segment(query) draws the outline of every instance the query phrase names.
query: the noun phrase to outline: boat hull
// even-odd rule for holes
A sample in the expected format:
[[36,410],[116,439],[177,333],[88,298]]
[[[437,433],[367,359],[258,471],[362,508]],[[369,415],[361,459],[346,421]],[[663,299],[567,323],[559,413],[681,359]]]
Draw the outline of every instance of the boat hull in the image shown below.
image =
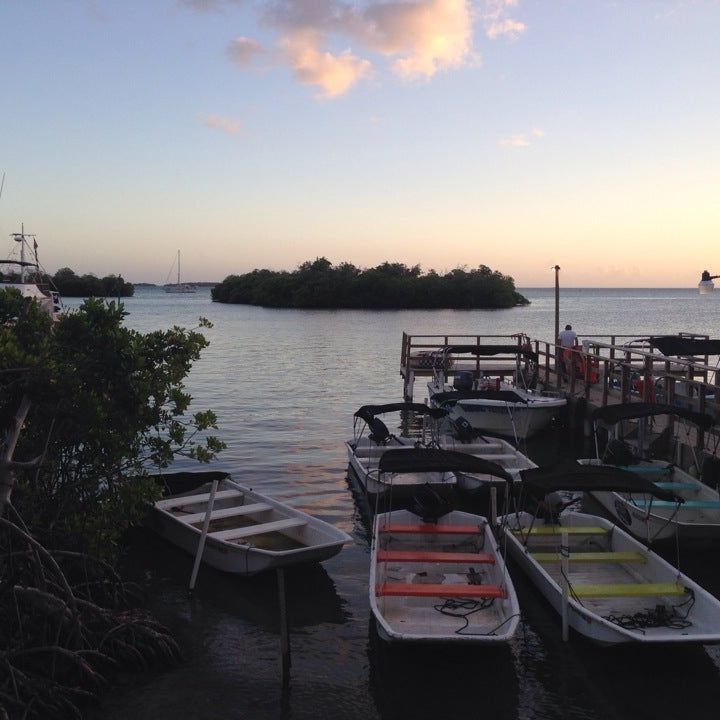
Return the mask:
[[509,641],[517,629],[520,613],[515,590],[492,533],[484,517],[455,510],[440,518],[437,524],[426,525],[409,510],[396,510],[378,515],[374,520],[369,588],[369,598],[379,637],[389,643],[476,645],[498,646]]
[[380,474],[377,469],[379,459],[385,451],[392,449],[415,448],[415,441],[409,438],[394,438],[392,443],[379,446],[364,438],[355,443],[346,442],[349,465],[360,484],[362,491],[371,500],[382,498],[400,504],[410,502],[418,488],[422,486],[429,486],[442,497],[450,495],[457,484],[457,474],[450,472],[392,473]]
[[[213,514],[203,553],[202,561],[207,565],[224,572],[248,576],[276,568],[323,561],[336,555],[351,538],[347,533],[321,520],[225,478],[218,487],[219,499],[213,506]],[[149,508],[145,524],[165,539],[193,556],[197,553],[207,502],[193,501],[193,493],[165,497]],[[240,503],[239,508],[258,508],[253,513],[237,515],[243,520],[236,524],[231,517],[222,517],[226,513],[231,513],[235,507],[232,503]],[[246,532],[245,536],[233,539],[223,539],[222,534],[232,533],[236,527],[236,532]],[[198,486],[198,494],[209,494],[209,484]],[[184,513],[196,518],[192,524],[182,519]],[[169,508],[161,504],[170,502],[176,503],[181,501],[185,502]],[[239,493],[231,499],[223,498],[229,491]],[[220,530],[213,523],[223,523]],[[251,533],[257,527],[258,534]],[[265,527],[267,532],[258,532]]]
[[[570,558],[568,575],[571,588],[568,600],[568,626],[585,638],[597,644],[606,646],[622,644],[694,643],[707,644],[720,643],[720,602],[693,581],[610,521],[597,516],[574,512],[561,513],[561,524],[566,527],[594,529],[595,534],[606,538],[595,547],[583,535],[570,535]],[[561,585],[562,569],[559,561],[541,562],[537,557],[560,556],[560,534],[543,538],[544,544],[540,549],[531,535],[530,547],[525,546],[517,532],[517,527],[542,527],[542,520],[532,525],[532,516],[523,512],[503,517],[509,553],[557,613],[562,616],[563,600]],[[641,627],[639,621],[633,628],[631,623],[620,624],[623,619],[646,616],[648,607],[670,614],[677,610],[679,619],[686,611],[689,624],[685,628],[680,621],[675,626]],[[594,559],[587,562],[573,562],[575,554],[597,549]],[[598,562],[598,555],[622,553],[624,561]],[[637,587],[636,596],[621,594],[624,583],[629,587]],[[674,596],[668,588],[678,585],[684,592],[681,597]],[[585,595],[586,588],[600,589],[596,597]],[[601,597],[600,592],[615,593],[615,597]],[[575,599],[573,593],[577,593],[582,599]]]
[[[588,493],[620,526],[637,538],[645,542],[669,540],[678,537],[680,541],[695,543],[720,540],[720,497],[717,492],[689,474],[663,461],[644,461],[626,468],[627,469],[676,486],[673,491],[688,502],[678,508],[674,505],[656,501],[650,502],[650,497],[643,495],[630,496],[615,492],[594,492]],[[580,460],[581,464],[602,464],[596,460]]]

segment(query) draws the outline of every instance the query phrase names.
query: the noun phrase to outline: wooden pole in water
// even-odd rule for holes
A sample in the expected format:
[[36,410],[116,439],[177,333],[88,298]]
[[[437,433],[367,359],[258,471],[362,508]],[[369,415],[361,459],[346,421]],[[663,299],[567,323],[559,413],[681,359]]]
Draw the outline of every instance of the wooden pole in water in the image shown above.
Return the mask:
[[562,638],[565,643],[569,640],[569,549],[568,531],[563,529],[561,535],[561,545],[560,549],[561,561],[561,578],[562,600]]
[[279,600],[280,618],[281,661],[281,676],[284,685],[289,678],[289,670],[291,662],[288,621],[287,615],[285,587],[284,568],[280,567],[277,570],[278,596]]
[[194,589],[207,535],[212,511],[218,484],[218,479],[212,481],[211,490],[200,539],[191,576],[189,587],[189,591],[192,593]]

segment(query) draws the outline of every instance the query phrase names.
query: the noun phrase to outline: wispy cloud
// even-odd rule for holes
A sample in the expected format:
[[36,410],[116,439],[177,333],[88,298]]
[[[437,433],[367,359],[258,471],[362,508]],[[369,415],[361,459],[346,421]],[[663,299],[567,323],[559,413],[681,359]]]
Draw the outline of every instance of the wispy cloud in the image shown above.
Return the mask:
[[527,29],[525,24],[506,16],[510,9],[515,8],[518,4],[517,0],[486,0],[484,7],[480,12],[486,36],[491,39],[495,39],[503,36],[515,39],[521,35]]
[[240,122],[229,118],[227,118],[212,114],[207,114],[202,117],[203,123],[208,127],[214,129],[219,130],[231,135],[236,135],[241,131],[242,127]]
[[257,40],[242,36],[231,41],[226,49],[228,55],[236,65],[242,68],[247,68],[254,62],[255,58],[263,53],[264,49]]
[[177,0],[179,5],[190,9],[200,13],[216,12],[222,9],[224,5],[241,4],[246,0]]
[[500,140],[501,145],[513,147],[526,147],[530,146],[532,142],[545,136],[544,131],[538,128],[533,128],[529,133],[520,133],[509,136]]

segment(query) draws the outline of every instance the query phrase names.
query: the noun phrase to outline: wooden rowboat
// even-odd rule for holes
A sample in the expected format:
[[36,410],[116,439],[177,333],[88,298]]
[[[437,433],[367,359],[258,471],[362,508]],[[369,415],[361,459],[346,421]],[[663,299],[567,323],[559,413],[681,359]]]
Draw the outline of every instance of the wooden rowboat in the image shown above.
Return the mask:
[[146,524],[167,540],[194,556],[197,551],[204,522],[208,514],[213,480],[218,481],[210,516],[209,526],[202,561],[218,570],[247,576],[271,569],[328,559],[338,553],[351,538],[348,534],[326,522],[233,481],[227,473],[215,472],[166,474],[160,478],[170,492],[150,507]]

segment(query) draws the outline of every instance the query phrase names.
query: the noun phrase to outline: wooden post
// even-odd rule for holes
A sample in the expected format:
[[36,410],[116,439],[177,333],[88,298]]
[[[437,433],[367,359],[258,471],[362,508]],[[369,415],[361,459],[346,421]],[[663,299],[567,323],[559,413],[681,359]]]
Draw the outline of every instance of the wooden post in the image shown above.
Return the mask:
[[280,636],[281,658],[281,675],[284,685],[289,676],[288,674],[291,664],[291,660],[289,634],[286,603],[284,568],[280,567],[277,571],[278,592],[280,619]]
[[211,490],[205,517],[192,572],[189,587],[189,591],[192,593],[194,589],[207,535],[216,492],[218,485],[218,481],[216,478],[212,483]]
[[561,535],[561,546],[560,550],[561,558],[561,577],[562,599],[562,638],[565,643],[569,640],[569,549],[568,533],[567,529],[563,529]]

